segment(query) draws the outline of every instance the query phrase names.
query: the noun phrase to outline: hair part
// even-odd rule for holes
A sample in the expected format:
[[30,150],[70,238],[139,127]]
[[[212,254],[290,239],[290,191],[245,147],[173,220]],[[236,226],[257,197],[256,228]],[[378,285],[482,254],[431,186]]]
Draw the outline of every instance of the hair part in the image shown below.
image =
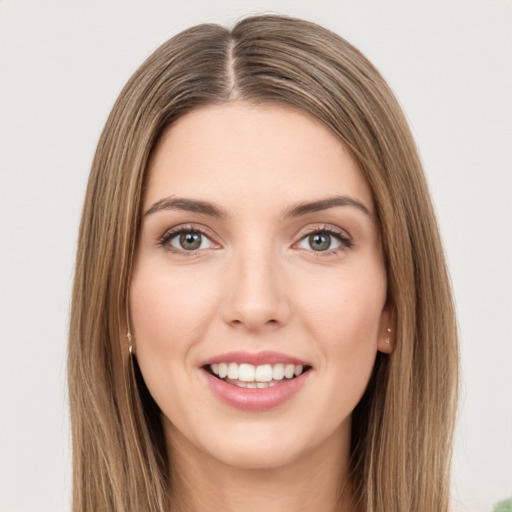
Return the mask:
[[338,136],[357,162],[372,191],[379,224],[388,278],[388,299],[396,320],[395,348],[390,356],[379,354],[366,392],[353,414],[351,471],[361,510],[375,512],[423,510],[445,512],[449,505],[450,463],[458,377],[457,331],[450,286],[436,221],[418,153],[404,115],[390,88],[372,64],[343,38],[313,23],[282,16],[245,17],[230,31],[218,25],[203,24],[181,32],[157,49],[130,78],[115,104],[99,140],[86,193],[79,235],[69,337],[68,375],[73,439],[73,511],[159,512],[168,511],[178,490],[169,488],[173,469],[167,461],[160,411],[147,390],[135,359],[127,356],[125,334],[129,324],[127,305],[131,270],[138,238],[143,193],[149,159],[165,129],[180,117],[201,106],[236,101],[285,104],[317,118]]

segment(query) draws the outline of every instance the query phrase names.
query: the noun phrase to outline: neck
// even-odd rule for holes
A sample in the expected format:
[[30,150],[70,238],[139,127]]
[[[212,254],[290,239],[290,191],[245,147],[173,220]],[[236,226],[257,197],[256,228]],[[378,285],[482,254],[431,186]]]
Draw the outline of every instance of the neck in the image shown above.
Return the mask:
[[172,510],[179,512],[210,512],[214,510],[222,510],[226,512],[259,512],[263,509],[267,512],[292,512],[318,510],[325,512],[354,512],[352,485],[349,478],[348,464],[350,437],[342,435],[338,432],[315,450],[279,467],[260,469],[229,466],[201,452],[175,431],[170,438],[169,458],[171,470]]

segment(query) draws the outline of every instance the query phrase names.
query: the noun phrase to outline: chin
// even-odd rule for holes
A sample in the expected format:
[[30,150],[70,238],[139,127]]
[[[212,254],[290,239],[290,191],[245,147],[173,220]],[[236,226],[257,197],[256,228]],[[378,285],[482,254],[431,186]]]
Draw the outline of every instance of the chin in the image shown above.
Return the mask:
[[223,447],[218,447],[211,455],[219,462],[223,464],[239,470],[276,470],[287,466],[297,462],[303,455],[303,447],[295,446],[278,446],[274,443],[269,443],[265,445],[262,442],[254,440],[257,442],[242,442],[238,444],[233,444]]
[[[302,418],[296,418],[292,421],[260,421],[256,423],[249,421],[240,421],[235,424],[230,422],[217,424],[215,428],[206,429],[200,428],[192,432],[184,430],[187,434],[186,444],[195,452],[200,464],[219,464],[240,470],[276,470],[294,465],[319,453],[321,458],[328,452],[336,451],[345,437],[340,427],[332,429],[326,427],[326,423],[310,425]],[[179,432],[178,437],[171,435],[170,446],[183,446],[184,436]],[[205,420],[201,426],[213,425]],[[350,422],[347,422],[348,428],[350,432]]]

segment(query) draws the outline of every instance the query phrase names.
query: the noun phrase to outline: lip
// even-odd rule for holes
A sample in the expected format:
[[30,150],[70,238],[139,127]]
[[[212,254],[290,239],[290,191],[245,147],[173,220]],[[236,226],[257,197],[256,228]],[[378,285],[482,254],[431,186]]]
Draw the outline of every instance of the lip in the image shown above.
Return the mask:
[[225,363],[250,364],[256,366],[265,364],[269,364],[273,365],[281,363],[284,364],[290,364],[306,366],[312,366],[310,363],[290,355],[273,351],[263,351],[255,353],[240,351],[233,351],[210,358],[201,363],[201,367],[213,364]]
[[201,370],[210,388],[219,399],[226,404],[232,407],[246,411],[265,411],[277,407],[294,396],[302,387],[306,382],[312,371],[306,371],[299,376],[289,380],[284,380],[274,386],[265,388],[243,388],[226,382],[212,375],[203,368]]

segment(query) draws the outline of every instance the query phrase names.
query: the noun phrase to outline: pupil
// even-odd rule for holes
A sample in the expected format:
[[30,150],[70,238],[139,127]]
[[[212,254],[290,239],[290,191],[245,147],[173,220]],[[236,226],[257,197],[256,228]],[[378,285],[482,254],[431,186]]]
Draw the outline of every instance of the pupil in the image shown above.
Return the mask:
[[317,233],[309,236],[309,243],[313,250],[320,251],[324,251],[329,249],[331,243],[330,236],[326,234]]
[[201,235],[197,233],[182,233],[180,236],[180,243],[183,248],[189,250],[195,250],[199,248],[201,244]]

